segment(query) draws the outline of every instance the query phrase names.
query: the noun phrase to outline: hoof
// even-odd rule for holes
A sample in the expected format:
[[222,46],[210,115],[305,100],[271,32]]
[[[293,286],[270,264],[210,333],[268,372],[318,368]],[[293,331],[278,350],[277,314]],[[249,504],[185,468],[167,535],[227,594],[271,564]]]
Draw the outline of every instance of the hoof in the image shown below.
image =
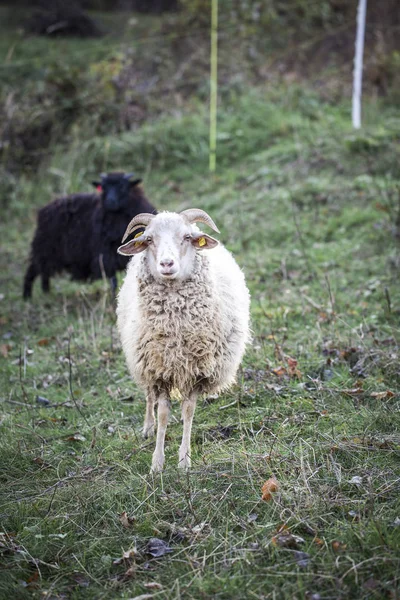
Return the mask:
[[155,457],[153,456],[151,469],[150,470],[150,474],[156,474],[162,472],[164,465],[164,456],[160,457]]
[[155,429],[154,424],[147,428],[143,428],[142,432],[142,436],[145,440],[146,439],[153,437],[155,433]]
[[186,454],[183,458],[179,457],[178,468],[184,470],[189,470],[191,466],[191,461],[190,457]]

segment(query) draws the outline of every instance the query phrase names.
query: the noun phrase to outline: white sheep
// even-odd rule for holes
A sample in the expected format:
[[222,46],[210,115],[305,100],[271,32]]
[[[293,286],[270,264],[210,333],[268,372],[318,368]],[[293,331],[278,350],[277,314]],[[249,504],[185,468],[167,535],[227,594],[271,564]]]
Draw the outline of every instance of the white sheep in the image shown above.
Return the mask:
[[163,212],[156,215],[145,213],[137,215],[129,224],[122,242],[137,229],[144,226],[145,231],[118,249],[119,254],[133,256],[128,265],[126,276],[118,297],[117,317],[120,336],[128,367],[133,378],[147,392],[147,402],[143,433],[146,438],[154,433],[154,407],[158,402],[158,421],[156,445],[152,460],[151,472],[161,471],[164,465],[164,443],[170,408],[170,395],[173,390],[179,390],[182,400],[183,436],[179,452],[179,467],[190,468],[190,442],[192,423],[197,399],[200,394],[216,394],[228,388],[233,383],[249,338],[249,310],[250,298],[243,273],[230,253],[215,239],[200,231],[194,223],[203,222],[219,233],[218,229],[207,213],[198,209],[190,209],[179,213]]

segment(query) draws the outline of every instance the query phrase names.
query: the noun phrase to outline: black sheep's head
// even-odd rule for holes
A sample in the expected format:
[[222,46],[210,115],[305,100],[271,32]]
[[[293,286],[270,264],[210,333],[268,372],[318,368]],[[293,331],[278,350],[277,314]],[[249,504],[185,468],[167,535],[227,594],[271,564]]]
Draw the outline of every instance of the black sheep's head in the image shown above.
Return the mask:
[[106,211],[115,212],[122,210],[128,206],[130,193],[131,188],[141,182],[141,179],[135,179],[133,173],[113,172],[114,173],[101,174],[101,181],[92,181],[93,185],[101,191],[103,206]]

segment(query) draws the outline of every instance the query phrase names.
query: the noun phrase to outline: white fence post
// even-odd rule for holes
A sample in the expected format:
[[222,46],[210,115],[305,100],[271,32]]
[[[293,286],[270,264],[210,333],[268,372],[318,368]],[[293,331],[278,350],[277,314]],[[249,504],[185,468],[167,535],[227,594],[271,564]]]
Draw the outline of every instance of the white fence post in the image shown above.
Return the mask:
[[355,48],[353,87],[352,110],[352,123],[354,128],[359,129],[361,126],[361,107],[362,85],[363,59],[364,43],[366,19],[366,12],[367,0],[359,0],[357,16],[357,30]]

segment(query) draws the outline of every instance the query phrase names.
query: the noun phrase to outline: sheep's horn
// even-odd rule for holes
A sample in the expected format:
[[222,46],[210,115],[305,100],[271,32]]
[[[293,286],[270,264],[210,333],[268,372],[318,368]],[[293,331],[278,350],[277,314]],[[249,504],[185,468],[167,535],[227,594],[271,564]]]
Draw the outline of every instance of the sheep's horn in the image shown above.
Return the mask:
[[181,212],[180,215],[185,217],[190,223],[200,222],[207,225],[216,232],[221,233],[217,227],[214,222],[208,214],[204,211],[200,209],[192,208],[194,209],[188,209]]
[[123,178],[127,180],[128,180],[135,175],[133,174],[135,173],[128,173],[124,175]]
[[107,177],[107,173],[101,173],[100,176],[102,179],[106,178]]
[[149,213],[142,213],[135,216],[130,222],[126,230],[121,243],[123,243],[130,234],[137,229],[143,226],[146,227],[156,215]]

